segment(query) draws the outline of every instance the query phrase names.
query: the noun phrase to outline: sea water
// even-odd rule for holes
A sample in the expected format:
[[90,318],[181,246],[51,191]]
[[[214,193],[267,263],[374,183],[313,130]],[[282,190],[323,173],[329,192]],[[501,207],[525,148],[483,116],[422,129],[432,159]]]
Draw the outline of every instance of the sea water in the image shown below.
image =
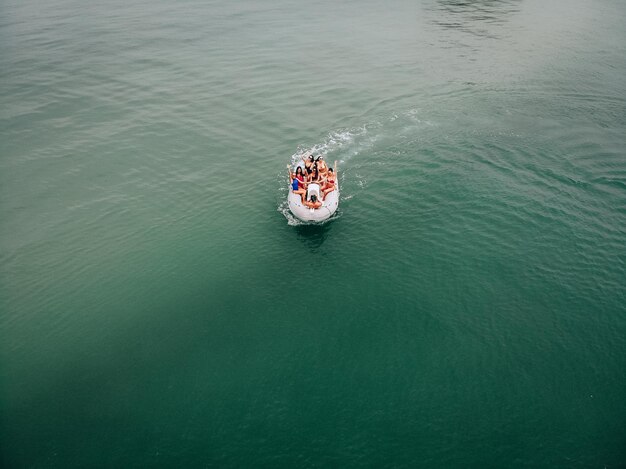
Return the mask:
[[[626,462],[626,6],[619,0],[403,1],[143,1],[7,0],[0,5],[0,449],[3,467],[620,467]],[[302,225],[287,212],[287,165],[295,154],[313,148],[337,168],[342,191],[337,217],[322,225]]]

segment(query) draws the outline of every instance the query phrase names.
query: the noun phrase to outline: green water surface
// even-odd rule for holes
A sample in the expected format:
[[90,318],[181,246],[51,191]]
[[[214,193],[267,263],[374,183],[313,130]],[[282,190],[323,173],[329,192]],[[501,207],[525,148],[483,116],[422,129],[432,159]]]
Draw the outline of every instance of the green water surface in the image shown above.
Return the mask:
[[[9,0],[0,5],[0,458],[2,467],[498,467],[625,467],[626,458],[626,4],[617,0],[402,1],[168,1],[100,2]],[[342,190],[338,216],[324,225],[302,225],[288,213],[286,166],[297,152],[314,147],[338,166]]]

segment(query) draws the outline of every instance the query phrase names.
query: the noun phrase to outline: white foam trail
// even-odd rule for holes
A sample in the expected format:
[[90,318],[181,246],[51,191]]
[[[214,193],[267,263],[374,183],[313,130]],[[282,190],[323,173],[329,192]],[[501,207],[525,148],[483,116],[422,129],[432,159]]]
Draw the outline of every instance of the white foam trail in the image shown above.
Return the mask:
[[279,205],[277,209],[287,220],[289,226],[295,226],[304,225],[305,223],[295,217],[291,212],[288,207],[287,201],[285,201]]
[[[381,146],[389,139],[397,138],[407,133],[414,133],[417,129],[437,126],[437,124],[425,119],[421,109],[413,108],[394,113],[377,121],[373,121],[354,128],[338,129],[329,133],[322,141],[309,146],[299,145],[296,151],[291,157],[291,162],[293,166],[302,162],[303,157],[323,155],[330,165],[336,159],[340,164],[340,177],[342,184],[345,173],[342,166],[361,154],[367,154],[378,142]],[[279,205],[278,209],[285,217],[290,225],[294,226],[308,224],[299,220],[292,215],[286,201]],[[360,191],[366,187],[368,183],[364,177],[358,174],[353,174],[351,178]],[[349,200],[355,195],[342,192],[342,200]],[[285,174],[281,179],[281,185],[284,185]],[[338,217],[334,216],[330,220]]]
[[376,139],[370,139],[369,144],[363,145],[361,141],[368,133],[368,129],[378,124],[369,124],[357,128],[349,129],[342,129],[329,133],[323,142],[317,143],[310,147],[299,146],[297,151],[292,155],[291,160],[294,165],[298,163],[304,157],[308,157],[311,153],[315,156],[331,154],[337,152],[342,152],[347,151],[339,161],[344,162],[356,155],[365,148],[371,146]]

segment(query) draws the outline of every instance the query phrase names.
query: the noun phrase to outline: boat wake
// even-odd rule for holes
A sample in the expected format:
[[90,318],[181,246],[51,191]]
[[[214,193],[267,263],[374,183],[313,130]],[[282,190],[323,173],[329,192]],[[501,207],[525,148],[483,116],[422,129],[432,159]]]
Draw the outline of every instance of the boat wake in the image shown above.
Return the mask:
[[376,123],[364,125],[360,127],[351,129],[340,129],[329,133],[323,142],[317,143],[311,146],[300,145],[291,158],[292,163],[295,164],[301,160],[304,155],[311,154],[317,155],[322,153],[329,163],[336,159],[339,163],[343,163],[367,149],[372,147],[376,140],[376,136],[372,134],[372,130],[380,125]]
[[[291,156],[291,165],[294,166],[302,161],[303,157],[310,155],[323,155],[331,167],[334,161],[338,161],[339,181],[343,185],[345,172],[350,170],[348,163],[360,155],[375,152],[377,147],[388,145],[396,139],[402,138],[408,133],[414,132],[416,128],[433,127],[432,122],[420,119],[419,109],[410,109],[403,112],[394,114],[385,118],[367,123],[358,127],[338,129],[329,133],[322,141],[311,145],[299,144],[296,151]],[[282,170],[277,177],[280,182],[281,191],[277,209],[286,218],[289,225],[294,226],[324,223],[340,217],[339,212],[323,222],[306,222],[298,219],[290,211],[287,198],[289,192],[286,175]],[[348,192],[343,193],[342,200],[347,201],[353,198],[355,194],[350,189],[360,191],[364,189],[367,184],[365,177],[357,172],[350,175],[353,184],[348,186]]]

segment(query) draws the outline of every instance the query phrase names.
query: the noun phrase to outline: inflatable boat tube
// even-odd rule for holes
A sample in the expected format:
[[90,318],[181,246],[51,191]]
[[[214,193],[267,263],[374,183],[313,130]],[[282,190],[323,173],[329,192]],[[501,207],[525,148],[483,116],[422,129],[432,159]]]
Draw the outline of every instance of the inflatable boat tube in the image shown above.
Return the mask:
[[[339,200],[339,183],[338,178],[335,178],[336,189],[332,192],[328,193],[320,208],[314,209],[303,205],[300,194],[294,194],[289,186],[288,202],[289,208],[293,215],[302,221],[309,222],[321,222],[329,219],[337,211]],[[310,196],[314,194],[321,200],[321,187],[317,184],[312,183],[308,185],[307,194],[307,200],[310,200]]]

